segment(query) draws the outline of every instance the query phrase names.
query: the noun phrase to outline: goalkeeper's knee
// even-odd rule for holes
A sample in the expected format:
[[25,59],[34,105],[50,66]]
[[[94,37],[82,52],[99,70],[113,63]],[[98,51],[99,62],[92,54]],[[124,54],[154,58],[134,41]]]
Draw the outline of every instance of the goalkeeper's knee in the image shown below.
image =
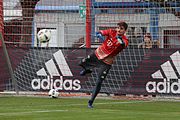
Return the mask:
[[101,74],[99,79],[102,81],[106,78],[107,74],[107,71],[103,71],[103,73]]
[[80,61],[79,66],[80,66],[84,67],[84,63],[85,65],[87,61],[88,62],[90,58],[89,54],[87,57],[88,58],[84,58]]
[[87,58],[82,59],[81,62],[82,63],[88,62],[90,59],[90,55],[88,55]]

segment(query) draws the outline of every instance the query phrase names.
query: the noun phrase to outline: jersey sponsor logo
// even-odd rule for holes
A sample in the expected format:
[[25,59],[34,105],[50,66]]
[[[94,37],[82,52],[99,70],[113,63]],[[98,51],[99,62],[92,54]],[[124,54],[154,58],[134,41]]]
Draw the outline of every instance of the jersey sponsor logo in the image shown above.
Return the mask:
[[[41,90],[39,89],[48,90],[54,88],[60,90],[79,90],[81,89],[80,80],[76,79],[72,79],[73,77],[73,75],[70,68],[69,67],[61,50],[59,50],[53,54],[53,58],[45,62],[45,68],[42,68],[36,72],[37,76],[39,76],[39,78],[36,78],[31,81],[31,85],[34,90]],[[64,77],[68,78],[69,79],[64,79]]]
[[170,56],[171,60],[170,60],[166,62],[161,65],[161,69],[155,72],[151,75],[153,79],[159,80],[157,81],[150,81],[146,83],[146,91],[149,93],[168,93],[179,94],[180,92],[180,78],[177,77],[180,75],[180,55],[179,51],[177,51]]
[[112,39],[107,41],[107,46],[109,47],[113,45],[112,38],[110,38]]

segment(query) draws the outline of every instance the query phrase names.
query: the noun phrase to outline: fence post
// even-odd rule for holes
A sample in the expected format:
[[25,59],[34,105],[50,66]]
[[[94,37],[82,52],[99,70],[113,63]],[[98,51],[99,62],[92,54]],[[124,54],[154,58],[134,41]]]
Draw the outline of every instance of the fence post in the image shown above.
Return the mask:
[[14,87],[15,91],[17,95],[19,94],[19,90],[18,89],[16,80],[14,76],[12,67],[9,56],[7,50],[4,40],[2,33],[0,31],[0,39],[2,44],[4,55],[5,55],[5,59],[7,63],[8,69],[10,73],[12,81],[12,83]]

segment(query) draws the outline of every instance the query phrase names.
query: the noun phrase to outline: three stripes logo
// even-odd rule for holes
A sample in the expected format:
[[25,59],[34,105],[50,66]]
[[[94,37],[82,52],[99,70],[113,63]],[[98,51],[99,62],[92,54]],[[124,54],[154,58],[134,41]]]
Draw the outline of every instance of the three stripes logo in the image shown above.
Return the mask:
[[[53,58],[45,62],[45,68],[42,68],[36,72],[37,76],[43,77],[43,79],[38,78],[34,79],[31,81],[31,85],[34,90],[41,90],[39,89],[48,90],[54,88],[54,89],[63,90],[79,90],[81,89],[80,80],[76,79],[69,79],[69,77],[73,78],[73,75],[70,68],[69,67],[61,50],[59,50],[53,54]],[[68,79],[65,79],[64,81],[63,77],[68,77]],[[45,76],[45,80],[44,78]]]
[[157,71],[151,75],[153,79],[157,79],[162,81],[163,82],[151,81],[147,82],[146,87],[146,91],[150,93],[168,93],[179,94],[180,92],[180,77],[179,79],[180,73],[180,55],[179,51],[177,51],[170,56],[171,60],[170,60],[166,62],[161,65],[161,69]]

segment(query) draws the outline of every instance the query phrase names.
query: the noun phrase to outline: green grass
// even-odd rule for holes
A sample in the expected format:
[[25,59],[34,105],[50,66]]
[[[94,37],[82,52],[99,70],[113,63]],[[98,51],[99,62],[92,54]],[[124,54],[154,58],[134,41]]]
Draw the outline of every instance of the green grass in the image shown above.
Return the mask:
[[0,97],[0,120],[180,120],[180,102],[166,101],[125,101],[119,100],[101,99],[97,99],[94,104],[95,108],[91,109],[87,109],[87,103],[88,99],[82,98],[63,98],[53,99],[49,98],[29,97],[17,97],[11,96],[6,97]]

